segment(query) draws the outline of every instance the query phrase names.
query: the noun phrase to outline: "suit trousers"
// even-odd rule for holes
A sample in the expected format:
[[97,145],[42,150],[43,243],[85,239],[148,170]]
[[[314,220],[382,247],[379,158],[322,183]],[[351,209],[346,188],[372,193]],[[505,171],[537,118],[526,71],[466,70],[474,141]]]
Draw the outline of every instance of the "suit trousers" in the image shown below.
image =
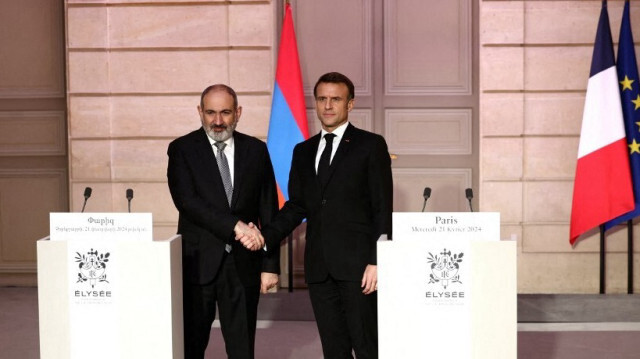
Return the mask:
[[321,340],[324,357],[328,359],[334,359],[353,358],[352,351],[356,354],[357,359],[373,359],[378,358],[377,309],[377,292],[367,295],[362,293],[361,283],[352,281],[339,281],[329,276],[325,281],[318,283],[309,283],[308,288]]
[[211,326],[215,318],[217,304],[220,323],[228,358],[239,359],[253,359],[257,316],[257,308],[259,297],[259,286],[243,286],[238,275],[232,254],[225,253],[225,257],[217,274],[212,282],[204,285],[193,284],[185,282],[183,286],[183,303],[185,350],[185,359],[203,359],[211,331]]

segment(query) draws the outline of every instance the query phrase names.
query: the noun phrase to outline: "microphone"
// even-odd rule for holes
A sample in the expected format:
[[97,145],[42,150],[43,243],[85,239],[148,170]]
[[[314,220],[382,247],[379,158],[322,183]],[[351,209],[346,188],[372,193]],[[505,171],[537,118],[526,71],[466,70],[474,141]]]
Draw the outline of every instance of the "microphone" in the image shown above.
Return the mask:
[[92,192],[92,188],[90,187],[86,187],[84,191],[84,202],[82,208],[81,213],[83,213],[88,199],[91,197]]
[[128,201],[128,211],[130,214],[131,210],[131,201],[133,197],[133,190],[131,189],[126,189],[126,197]]
[[427,201],[430,197],[431,193],[431,188],[429,187],[425,187],[423,193],[424,201],[423,205],[422,212],[424,212],[426,205]]
[[473,190],[470,188],[466,188],[468,189],[465,189],[466,198],[468,199],[469,204],[470,212],[473,212],[472,204],[473,194]]

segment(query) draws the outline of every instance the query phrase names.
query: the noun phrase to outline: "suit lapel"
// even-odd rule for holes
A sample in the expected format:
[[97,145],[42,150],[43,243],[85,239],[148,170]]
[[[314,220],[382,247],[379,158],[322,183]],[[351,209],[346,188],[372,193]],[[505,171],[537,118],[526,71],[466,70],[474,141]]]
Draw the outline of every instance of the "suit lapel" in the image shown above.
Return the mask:
[[213,170],[207,172],[216,183],[218,182],[221,184],[220,174],[218,168],[214,152],[212,147],[208,139],[205,131],[202,128],[200,132],[201,135],[197,137],[197,141],[196,145],[197,155],[204,163],[203,168],[210,168]]
[[249,165],[248,156],[248,149],[246,145],[245,138],[237,132],[234,132],[234,181],[231,205],[232,209],[235,206],[238,199],[238,194],[240,193],[247,170],[247,166]]
[[315,163],[318,149],[321,139],[321,133],[319,133],[308,140],[309,142],[308,152],[306,155],[308,159],[302,162],[309,164],[308,165],[305,171],[309,171],[313,176],[318,189],[321,191],[322,190],[320,181],[317,175],[316,165]]

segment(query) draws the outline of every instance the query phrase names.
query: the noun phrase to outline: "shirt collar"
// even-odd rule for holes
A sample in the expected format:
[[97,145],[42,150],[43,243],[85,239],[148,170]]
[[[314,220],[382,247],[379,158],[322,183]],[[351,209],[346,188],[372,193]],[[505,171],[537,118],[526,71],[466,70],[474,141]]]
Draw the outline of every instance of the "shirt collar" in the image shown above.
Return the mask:
[[[340,140],[343,136],[346,129],[349,124],[349,121],[346,121],[346,122],[335,129],[331,132],[331,133],[336,135],[336,139]],[[321,133],[321,138],[325,138],[324,137],[325,134],[330,133],[322,128]]]
[[[233,150],[234,146],[234,139],[233,134],[230,138],[224,141],[222,141],[226,144],[225,151],[228,147],[229,150]],[[213,140],[207,133],[207,136],[206,136],[209,141],[211,146],[213,147],[216,142],[217,141]]]

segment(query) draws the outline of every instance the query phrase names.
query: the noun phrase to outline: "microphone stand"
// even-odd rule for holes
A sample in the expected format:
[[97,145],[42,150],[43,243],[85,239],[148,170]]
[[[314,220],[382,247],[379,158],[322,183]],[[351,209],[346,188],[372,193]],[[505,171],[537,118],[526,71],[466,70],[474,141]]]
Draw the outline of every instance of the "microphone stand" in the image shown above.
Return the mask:
[[467,188],[465,191],[466,198],[468,199],[469,204],[470,212],[474,212],[473,210],[472,203],[473,195],[473,191],[471,188]]
[[425,210],[427,201],[430,197],[431,193],[431,188],[426,186],[423,192],[423,196],[424,200],[423,207],[421,212],[425,212],[423,211]]
[[84,191],[84,201],[81,212],[82,213],[84,212],[87,202],[91,195],[92,191],[91,187],[86,187]]
[[130,214],[131,210],[131,201],[133,197],[133,190],[131,189],[127,189],[126,192],[126,197],[128,201],[128,211]]

